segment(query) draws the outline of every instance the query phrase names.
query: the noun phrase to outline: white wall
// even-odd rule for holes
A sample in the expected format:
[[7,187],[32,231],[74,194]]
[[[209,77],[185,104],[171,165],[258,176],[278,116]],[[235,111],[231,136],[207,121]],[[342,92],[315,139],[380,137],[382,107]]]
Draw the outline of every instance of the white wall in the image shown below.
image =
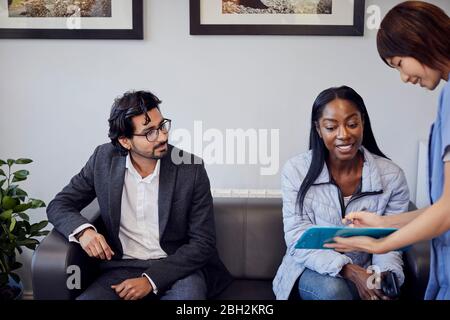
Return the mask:
[[[346,84],[357,90],[365,99],[377,139],[382,150],[405,170],[412,195],[415,194],[418,142],[427,138],[429,127],[435,116],[438,92],[429,92],[400,82],[399,75],[385,66],[378,56],[375,41],[376,31],[367,30],[364,37],[247,36],[189,36],[189,6],[186,0],[146,0],[145,5],[145,41],[59,40],[0,40],[0,158],[30,157],[36,162],[28,167],[32,174],[23,187],[34,197],[49,202],[52,198],[84,164],[96,145],[107,141],[107,119],[113,99],[129,89],[148,89],[156,93],[163,101],[162,110],[166,117],[173,119],[175,128],[193,128],[194,120],[203,120],[204,129],[211,128],[225,129],[244,128],[280,129],[280,159],[281,165],[290,157],[306,150],[309,130],[310,109],[315,98],[320,91],[331,86]],[[279,176],[260,176],[258,166],[209,165],[208,170],[213,188],[246,188],[279,189]],[[382,15],[400,0],[366,0],[366,6],[376,4],[382,8]],[[29,271],[30,252],[22,258],[26,265],[21,272],[27,289],[31,288]],[[448,0],[430,1],[450,12],[450,4]],[[36,210],[33,220],[45,218],[45,210]]]

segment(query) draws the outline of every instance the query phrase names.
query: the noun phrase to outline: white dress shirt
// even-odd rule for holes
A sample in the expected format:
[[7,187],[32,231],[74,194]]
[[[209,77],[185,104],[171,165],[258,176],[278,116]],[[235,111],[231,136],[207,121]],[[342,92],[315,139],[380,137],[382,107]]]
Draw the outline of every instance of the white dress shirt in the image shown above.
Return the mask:
[[165,258],[167,255],[162,249],[159,242],[159,232],[158,199],[159,181],[160,161],[158,160],[153,173],[143,179],[131,163],[129,154],[126,159],[126,170],[123,189],[121,207],[121,219],[120,223],[119,236],[123,249],[123,259],[135,259],[144,260]]
[[[126,158],[126,168],[121,203],[121,214],[119,236],[123,250],[123,259],[135,259],[144,260],[165,258],[167,255],[161,247],[159,241],[159,226],[158,201],[160,160],[158,160],[153,173],[143,179],[132,164],[129,154]],[[95,229],[94,225],[84,224],[75,230],[69,237],[69,241],[73,242],[77,242],[75,235],[86,228],[90,227]],[[156,286],[150,278],[144,272],[143,276],[146,276],[153,288],[153,291],[156,295],[157,291]]]

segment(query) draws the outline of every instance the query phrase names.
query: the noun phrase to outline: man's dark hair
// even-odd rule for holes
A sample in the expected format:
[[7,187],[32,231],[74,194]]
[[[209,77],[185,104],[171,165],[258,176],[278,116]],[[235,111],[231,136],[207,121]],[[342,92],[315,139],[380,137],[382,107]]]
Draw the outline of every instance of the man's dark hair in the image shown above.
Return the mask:
[[110,116],[108,120],[109,124],[109,133],[108,135],[113,145],[117,147],[122,153],[127,154],[129,151],[122,147],[119,141],[121,137],[131,138],[135,129],[133,125],[132,118],[143,114],[145,115],[145,125],[152,121],[146,113],[156,107],[159,110],[160,99],[150,92],[146,91],[130,91],[125,93],[122,97],[116,98],[112,106]]

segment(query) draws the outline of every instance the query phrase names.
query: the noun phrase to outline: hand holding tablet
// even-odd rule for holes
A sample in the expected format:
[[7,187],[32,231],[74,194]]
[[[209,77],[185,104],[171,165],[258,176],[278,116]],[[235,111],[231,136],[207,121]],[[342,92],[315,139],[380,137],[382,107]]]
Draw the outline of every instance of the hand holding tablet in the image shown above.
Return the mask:
[[330,249],[328,248],[324,248],[323,245],[329,243],[334,243],[333,239],[336,237],[344,237],[365,236],[378,239],[385,237],[398,230],[394,228],[362,228],[340,227],[332,227],[314,226],[305,231],[296,244],[295,249]]

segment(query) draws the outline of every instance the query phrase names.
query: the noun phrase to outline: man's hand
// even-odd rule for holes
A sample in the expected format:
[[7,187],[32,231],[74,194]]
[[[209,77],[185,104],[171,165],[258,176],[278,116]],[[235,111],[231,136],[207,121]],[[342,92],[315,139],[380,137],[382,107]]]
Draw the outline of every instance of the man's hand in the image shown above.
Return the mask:
[[78,237],[78,239],[83,250],[91,257],[99,258],[103,260],[108,259],[106,260],[111,260],[111,256],[115,254],[107,243],[104,237],[91,228],[81,231],[82,235]]
[[386,296],[385,296],[381,290],[375,288],[371,290],[368,285],[368,281],[371,274],[367,273],[365,269],[357,265],[351,264],[347,264],[341,269],[341,274],[344,278],[349,280],[354,283],[362,300],[391,300]]
[[361,211],[359,212],[352,212],[345,216],[342,220],[344,224],[349,226],[350,227],[372,227],[376,228],[379,227],[383,227],[383,217],[376,214],[374,213]]
[[152,286],[146,277],[136,278],[128,279],[116,285],[112,285],[111,288],[118,294],[121,299],[128,300],[136,300],[141,299],[148,295],[153,290]]

